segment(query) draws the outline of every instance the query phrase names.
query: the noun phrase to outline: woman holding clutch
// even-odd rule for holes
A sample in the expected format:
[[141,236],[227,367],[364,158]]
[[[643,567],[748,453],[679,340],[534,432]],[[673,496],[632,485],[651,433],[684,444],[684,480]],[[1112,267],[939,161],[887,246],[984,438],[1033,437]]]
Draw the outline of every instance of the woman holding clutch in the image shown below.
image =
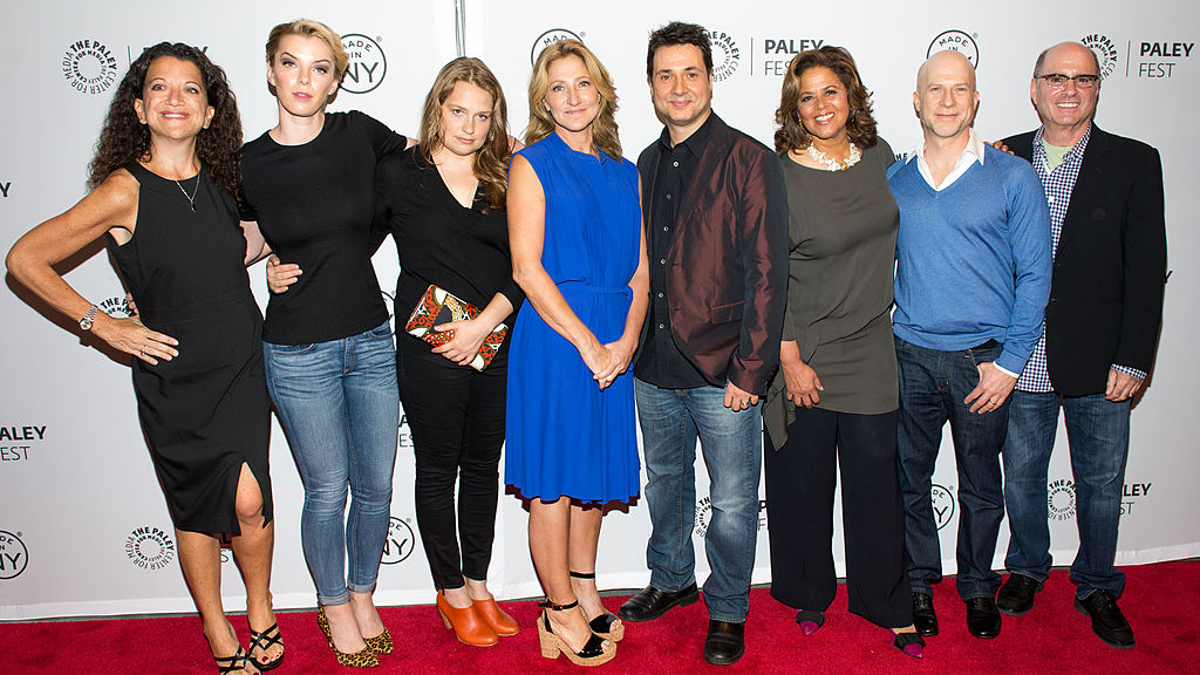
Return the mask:
[[[425,100],[419,145],[383,158],[377,166],[377,199],[386,216],[386,229],[376,233],[376,246],[390,232],[396,242],[401,270],[394,301],[398,325],[424,300],[432,285],[481,310],[475,318],[437,325],[423,340],[398,328],[396,360],[401,399],[413,437],[416,465],[415,503],[417,519],[437,593],[436,606],[445,623],[466,645],[489,646],[519,630],[515,622],[499,608],[485,585],[492,547],[499,484],[498,465],[504,440],[508,341],[502,341],[490,364],[480,370],[470,366],[485,339],[520,306],[524,296],[512,278],[505,207],[507,163],[510,155],[504,96],[495,77],[481,60],[463,57],[450,62],[439,73]],[[294,278],[295,267],[281,266],[271,273],[272,290],[280,290],[279,281]],[[455,480],[459,485],[456,519]]]

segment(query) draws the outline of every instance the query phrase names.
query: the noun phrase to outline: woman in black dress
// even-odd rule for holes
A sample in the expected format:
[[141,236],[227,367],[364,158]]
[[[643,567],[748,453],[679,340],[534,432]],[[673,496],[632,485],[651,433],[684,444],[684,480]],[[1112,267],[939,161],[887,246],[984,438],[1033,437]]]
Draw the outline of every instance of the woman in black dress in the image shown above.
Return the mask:
[[[273,538],[271,490],[268,471],[269,411],[260,340],[262,317],[250,291],[244,266],[248,249],[232,195],[238,191],[241,129],[236,103],[223,71],[192,46],[162,43],[143,52],[121,82],[107,116],[90,175],[91,192],[70,210],[35,227],[14,245],[7,258],[8,271],[43,300],[119,351],[133,355],[133,379],[140,417],[175,528],[182,571],[203,622],[204,633],[221,674],[247,675],[279,666],[284,652],[271,606],[269,584]],[[129,318],[112,318],[71,288],[52,267],[103,235],[140,312]],[[220,542],[228,537],[246,586],[251,642],[248,657],[223,611],[220,590]]]

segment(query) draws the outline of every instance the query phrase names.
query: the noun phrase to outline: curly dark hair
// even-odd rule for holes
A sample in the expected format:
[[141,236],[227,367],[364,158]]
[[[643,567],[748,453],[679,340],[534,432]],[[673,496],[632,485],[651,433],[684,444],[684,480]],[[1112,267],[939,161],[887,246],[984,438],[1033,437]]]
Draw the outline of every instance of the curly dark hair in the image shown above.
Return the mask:
[[229,86],[224,70],[211,62],[201,50],[185,44],[162,42],[145,50],[132,64],[117,88],[107,114],[94,156],[89,165],[88,189],[93,189],[105,180],[112,172],[133,161],[148,161],[151,156],[150,133],[148,126],[140,123],[134,109],[134,101],[142,98],[147,72],[154,59],[167,56],[194,63],[200,71],[208,102],[216,110],[209,127],[200,131],[196,141],[196,155],[207,164],[216,184],[231,195],[238,195],[241,182],[241,162],[242,128],[235,96]]
[[847,91],[850,112],[846,125],[848,139],[862,150],[872,147],[878,142],[877,126],[872,114],[871,94],[861,82],[854,59],[845,48],[826,45],[818,49],[803,51],[794,57],[783,80],[780,105],[775,114],[776,129],[774,136],[775,150],[782,157],[790,151],[806,149],[813,141],[799,119],[798,108],[801,76],[808,70],[817,67],[824,67],[833,71]]

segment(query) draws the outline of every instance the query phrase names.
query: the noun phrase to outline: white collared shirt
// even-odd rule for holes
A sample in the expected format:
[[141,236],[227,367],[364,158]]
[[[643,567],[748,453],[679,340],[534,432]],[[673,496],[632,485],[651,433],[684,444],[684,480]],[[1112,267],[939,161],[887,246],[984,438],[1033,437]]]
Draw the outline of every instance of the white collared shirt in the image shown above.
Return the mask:
[[918,169],[920,174],[935,191],[945,190],[967,171],[976,160],[983,165],[985,155],[984,144],[973,128],[969,128],[968,144],[959,157],[954,168],[939,185],[935,185],[931,172],[924,158],[925,144],[908,154],[907,162],[916,158],[918,162]]

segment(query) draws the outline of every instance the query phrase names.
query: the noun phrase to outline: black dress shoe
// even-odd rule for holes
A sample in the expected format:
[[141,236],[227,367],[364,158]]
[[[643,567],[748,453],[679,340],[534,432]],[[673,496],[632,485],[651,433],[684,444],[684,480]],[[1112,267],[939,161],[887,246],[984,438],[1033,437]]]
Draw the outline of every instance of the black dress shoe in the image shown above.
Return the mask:
[[661,616],[673,607],[693,604],[700,598],[697,586],[694,582],[683,589],[673,592],[664,592],[652,586],[648,586],[624,603],[618,610],[618,616],[625,621],[636,622],[653,620]]
[[1012,616],[1022,616],[1031,610],[1034,604],[1035,594],[1043,590],[1043,583],[1028,576],[1012,572],[1001,588],[996,599],[996,605],[1000,612]]
[[937,635],[939,631],[938,622],[933,603],[932,595],[920,592],[913,592],[912,595],[914,627],[921,636],[928,637]]
[[989,597],[973,598],[966,601],[966,622],[970,634],[978,638],[989,639],[997,637],[1001,631],[1001,616],[993,599]]
[[1106,591],[1101,590],[1094,592],[1082,599],[1076,598],[1074,602],[1075,609],[1091,617],[1092,631],[1104,642],[1110,646],[1120,649],[1129,649],[1135,647],[1135,639],[1131,626],[1121,612],[1113,595]]
[[731,665],[741,659],[745,651],[744,630],[744,623],[737,623],[714,620],[710,620],[707,636],[704,645],[704,657],[707,662],[714,665]]

